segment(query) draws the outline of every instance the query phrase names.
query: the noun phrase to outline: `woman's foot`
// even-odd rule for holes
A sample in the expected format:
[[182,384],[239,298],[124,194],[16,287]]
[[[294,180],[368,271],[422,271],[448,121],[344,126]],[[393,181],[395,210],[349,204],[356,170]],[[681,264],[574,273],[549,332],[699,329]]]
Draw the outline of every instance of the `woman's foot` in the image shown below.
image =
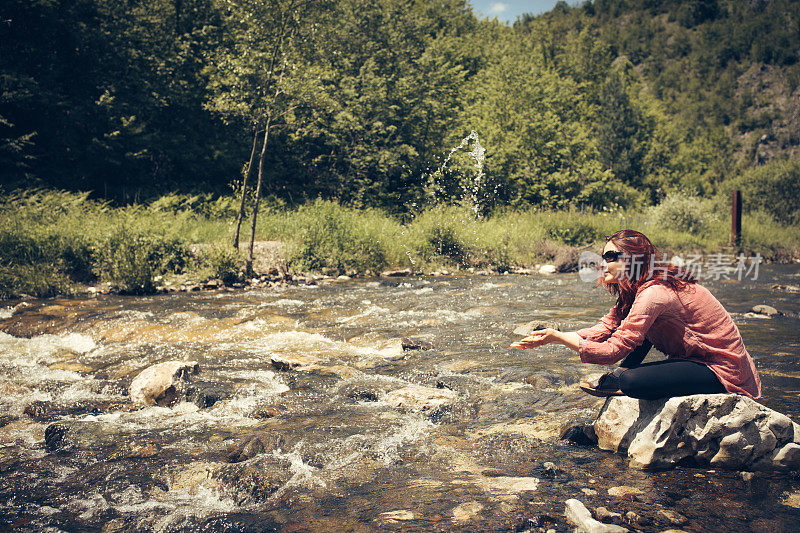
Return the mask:
[[623,392],[619,388],[619,379],[615,372],[610,372],[603,374],[598,380],[596,384],[588,381],[581,381],[579,384],[580,389],[591,395],[599,397],[622,396]]

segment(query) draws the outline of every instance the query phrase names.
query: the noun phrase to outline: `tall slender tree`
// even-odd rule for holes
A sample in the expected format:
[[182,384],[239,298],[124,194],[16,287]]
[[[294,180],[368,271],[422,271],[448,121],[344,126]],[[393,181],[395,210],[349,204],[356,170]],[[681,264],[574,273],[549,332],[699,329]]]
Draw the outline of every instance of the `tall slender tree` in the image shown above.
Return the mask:
[[319,85],[320,75],[305,53],[314,34],[318,20],[328,6],[327,0],[227,0],[223,3],[227,40],[217,53],[210,71],[211,99],[207,107],[219,113],[229,122],[235,122],[253,131],[253,146],[250,162],[241,187],[242,199],[238,216],[234,246],[238,248],[239,229],[245,214],[248,178],[253,172],[259,136],[263,134],[259,154],[246,269],[252,274],[256,226],[266,167],[270,135],[273,129],[296,125],[297,109],[311,102]]

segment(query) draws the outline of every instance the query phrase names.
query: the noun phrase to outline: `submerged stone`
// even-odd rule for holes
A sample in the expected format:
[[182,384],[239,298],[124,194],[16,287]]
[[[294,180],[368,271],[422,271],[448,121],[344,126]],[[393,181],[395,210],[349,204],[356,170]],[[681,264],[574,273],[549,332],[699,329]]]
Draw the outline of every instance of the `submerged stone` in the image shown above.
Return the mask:
[[401,340],[401,344],[402,350],[406,351],[413,350],[429,350],[433,349],[433,345],[429,342],[423,340],[404,337]]
[[296,368],[311,365],[316,363],[320,360],[315,356],[295,354],[296,355],[284,354],[273,354],[271,357],[271,364],[275,369],[283,371],[291,370]]
[[469,501],[461,504],[454,508],[452,512],[454,523],[463,523],[471,521],[478,517],[479,513],[483,510],[484,506],[480,503],[476,501]]
[[608,398],[594,424],[599,448],[619,452],[626,452],[632,468],[669,468],[685,460],[699,465],[744,470],[784,470],[800,468],[800,427],[786,416],[768,408],[747,397],[729,394],[708,394],[651,401],[622,397]]
[[34,401],[28,404],[24,409],[24,413],[37,422],[49,422],[65,416],[77,416],[89,414],[96,414],[105,413],[113,411],[124,410],[126,405],[120,402],[92,400],[80,400],[70,403],[62,402],[40,401]]
[[636,501],[643,492],[639,489],[634,487],[626,486],[616,486],[609,489],[608,490],[609,495],[618,497],[627,500],[632,501]]
[[406,387],[392,391],[384,397],[384,401],[395,408],[405,409],[413,411],[426,411],[435,410],[450,405],[456,401],[458,394],[450,389],[426,387],[417,385],[410,385]]
[[186,399],[202,409],[212,406],[219,401],[226,400],[232,396],[232,390],[228,387],[208,382],[194,382],[187,386],[186,395]]

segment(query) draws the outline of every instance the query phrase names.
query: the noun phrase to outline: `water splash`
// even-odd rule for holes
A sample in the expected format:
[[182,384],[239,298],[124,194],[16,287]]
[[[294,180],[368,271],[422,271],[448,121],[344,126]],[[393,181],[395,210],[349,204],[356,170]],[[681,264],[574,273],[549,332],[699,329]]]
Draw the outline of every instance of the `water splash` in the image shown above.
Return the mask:
[[478,133],[473,129],[458,145],[451,149],[441,166],[431,175],[431,183],[434,189],[438,188],[435,182],[437,177],[441,177],[447,165],[456,152],[470,145],[471,140],[473,144],[467,154],[473,159],[476,172],[474,177],[462,180],[461,184],[464,198],[469,204],[469,206],[475,218],[480,218],[480,195],[481,189],[485,176],[484,170],[485,158],[485,149],[480,143]]

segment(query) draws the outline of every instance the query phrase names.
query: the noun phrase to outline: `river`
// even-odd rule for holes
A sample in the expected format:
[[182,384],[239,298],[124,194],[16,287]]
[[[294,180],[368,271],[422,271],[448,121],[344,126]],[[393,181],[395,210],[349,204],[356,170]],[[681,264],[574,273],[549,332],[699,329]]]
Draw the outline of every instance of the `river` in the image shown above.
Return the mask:
[[[89,299],[30,300],[28,307],[0,310],[0,525],[27,531],[329,531],[571,530],[564,517],[564,500],[576,497],[589,507],[639,515],[638,530],[661,531],[674,527],[663,510],[680,513],[684,531],[792,531],[800,521],[800,477],[796,473],[743,475],[739,472],[683,467],[664,472],[629,470],[624,457],[557,438],[571,424],[591,422],[604,400],[581,394],[576,382],[605,368],[581,364],[575,353],[559,345],[523,351],[509,349],[515,327],[534,320],[571,330],[594,324],[613,303],[611,296],[570,274],[390,278],[381,280],[321,280],[320,284],[245,291],[194,292],[142,297],[103,296]],[[762,265],[757,280],[721,280],[704,282],[732,314],[763,377],[764,404],[800,421],[800,299],[771,285],[800,283],[799,265]],[[126,393],[131,380],[146,366],[169,360],[196,361],[202,371],[192,379],[213,405],[133,408]],[[388,393],[419,384],[455,400],[446,406],[397,406]],[[790,315],[767,319],[744,316],[753,305],[767,303]],[[46,447],[45,434],[54,423],[66,432],[60,447]],[[609,487],[632,486],[642,491],[634,500],[611,496]],[[433,349],[402,351],[401,336],[430,343]],[[302,357],[308,365],[295,369],[272,365],[272,360]]]

